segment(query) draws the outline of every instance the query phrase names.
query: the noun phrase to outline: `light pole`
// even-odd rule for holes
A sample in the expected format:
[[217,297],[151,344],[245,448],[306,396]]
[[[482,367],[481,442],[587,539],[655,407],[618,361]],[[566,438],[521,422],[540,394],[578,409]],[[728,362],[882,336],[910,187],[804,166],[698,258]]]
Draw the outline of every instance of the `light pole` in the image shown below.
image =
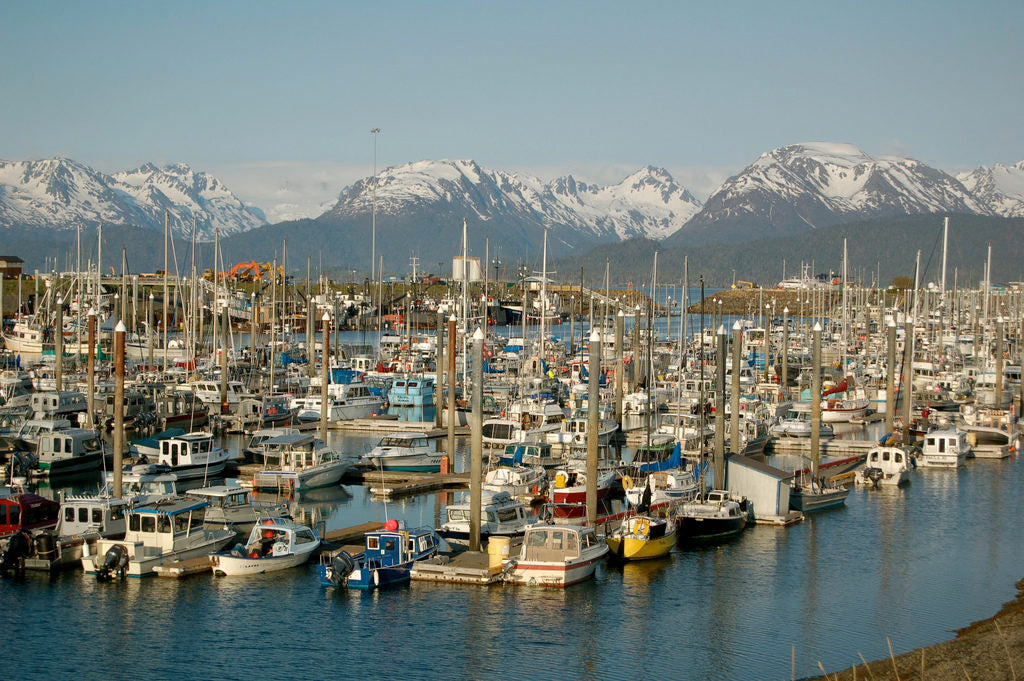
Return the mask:
[[375,127],[370,131],[373,135],[374,142],[373,149],[374,156],[373,163],[373,177],[372,200],[372,223],[371,246],[371,266],[370,279],[374,280],[376,256],[375,251],[375,226],[376,204],[377,174],[376,164],[377,160],[377,137],[382,129]]

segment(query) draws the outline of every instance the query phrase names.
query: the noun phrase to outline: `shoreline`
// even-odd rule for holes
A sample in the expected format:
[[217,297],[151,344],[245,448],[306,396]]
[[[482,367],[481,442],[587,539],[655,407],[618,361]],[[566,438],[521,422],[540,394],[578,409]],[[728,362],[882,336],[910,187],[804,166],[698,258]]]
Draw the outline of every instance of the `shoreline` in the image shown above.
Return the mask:
[[997,613],[986,619],[977,621],[957,630],[953,639],[927,646],[890,658],[879,659],[866,664],[858,658],[854,670],[850,668],[807,679],[806,681],[846,681],[856,679],[879,681],[917,681],[924,679],[931,681],[1002,681],[1024,677],[1024,578],[1015,583],[1018,593],[1014,599],[1005,603]]

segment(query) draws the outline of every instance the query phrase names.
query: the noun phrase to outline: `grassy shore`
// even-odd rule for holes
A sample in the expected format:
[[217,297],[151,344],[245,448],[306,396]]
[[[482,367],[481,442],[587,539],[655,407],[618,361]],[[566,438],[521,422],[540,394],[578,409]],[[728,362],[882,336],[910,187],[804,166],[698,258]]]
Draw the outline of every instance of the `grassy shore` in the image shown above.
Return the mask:
[[1019,678],[1024,679],[1024,580],[1017,582],[1018,595],[991,618],[975,622],[958,631],[954,639],[897,656],[866,663],[861,659],[845,670],[827,674],[812,681],[847,681],[859,679],[863,681],[1015,681]]

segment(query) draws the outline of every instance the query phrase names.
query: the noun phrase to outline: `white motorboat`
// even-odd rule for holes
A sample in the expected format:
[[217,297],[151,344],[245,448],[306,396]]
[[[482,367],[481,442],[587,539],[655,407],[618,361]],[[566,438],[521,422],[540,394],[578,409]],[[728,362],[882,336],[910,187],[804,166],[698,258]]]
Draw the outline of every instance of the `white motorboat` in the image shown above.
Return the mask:
[[377,469],[384,470],[426,472],[439,472],[442,456],[441,452],[433,451],[426,433],[394,433],[386,436],[367,454],[363,458],[370,461]]
[[878,446],[870,450],[864,466],[858,469],[854,477],[855,482],[872,486],[885,485],[899,486],[910,481],[911,460],[909,454],[903,449],[899,447]]
[[[807,409],[791,409],[786,416],[770,429],[773,435],[779,435],[793,437],[810,437],[812,424],[811,411]],[[819,438],[830,439],[835,436],[832,427],[822,421],[819,426]]]
[[169,467],[169,472],[174,473],[179,481],[200,478],[204,479],[215,477],[222,472],[229,457],[229,453],[225,449],[214,446],[212,433],[204,432],[192,432],[180,436],[170,437],[160,441],[158,464]]
[[504,572],[506,581],[520,585],[554,587],[565,587],[592,577],[598,565],[609,553],[609,547],[605,542],[598,539],[593,528],[576,525],[558,525],[539,523],[527,527],[519,555],[505,562]]
[[289,488],[294,492],[336,485],[340,482],[345,473],[355,465],[356,457],[338,452],[311,435],[303,433],[288,433],[263,442],[264,470],[256,472],[253,481],[254,487],[276,489]]
[[[482,494],[480,514],[480,537],[484,542],[492,536],[522,536],[528,523],[525,505],[520,501],[513,499],[508,493],[499,492]],[[449,505],[446,510],[446,521],[438,531],[439,535],[450,543],[466,544],[470,538],[470,522],[471,516],[470,503],[468,499],[461,503]]]
[[249,533],[255,524],[268,519],[273,520],[289,517],[288,503],[274,505],[270,504],[261,504],[253,499],[250,490],[235,484],[233,485],[218,485],[189,490],[184,494],[190,497],[205,500],[209,503],[204,524],[208,528],[224,527],[242,535]]
[[964,465],[966,460],[971,454],[971,447],[967,435],[964,431],[951,429],[940,431],[932,431],[926,434],[923,440],[921,450],[917,457],[917,465],[922,468],[958,468]]
[[142,577],[154,574],[155,567],[171,563],[205,556],[217,551],[234,539],[234,532],[226,529],[207,530],[203,528],[207,502],[193,499],[178,498],[135,507],[128,510],[128,526],[124,539],[100,539],[95,546],[96,553],[82,554],[82,567],[87,573],[96,574],[99,581],[106,581],[116,576]]
[[245,545],[238,544],[229,552],[212,553],[209,557],[214,574],[222,576],[252,575],[281,570],[304,564],[320,545],[320,539],[316,532],[307,526],[296,524],[289,519],[267,519],[254,526]]

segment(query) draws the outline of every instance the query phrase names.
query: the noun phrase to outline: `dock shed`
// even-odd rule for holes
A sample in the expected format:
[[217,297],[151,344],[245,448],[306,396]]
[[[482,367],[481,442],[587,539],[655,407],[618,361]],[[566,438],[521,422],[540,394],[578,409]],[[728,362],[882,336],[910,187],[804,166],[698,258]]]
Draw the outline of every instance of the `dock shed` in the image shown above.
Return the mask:
[[777,468],[759,460],[737,454],[732,454],[727,457],[727,489],[732,493],[745,496],[752,505],[755,521],[761,523],[785,525],[802,519],[802,515],[789,509],[789,493],[794,474]]
[[8,255],[0,255],[0,277],[7,279],[12,278],[19,278],[22,272],[24,261],[20,257]]

